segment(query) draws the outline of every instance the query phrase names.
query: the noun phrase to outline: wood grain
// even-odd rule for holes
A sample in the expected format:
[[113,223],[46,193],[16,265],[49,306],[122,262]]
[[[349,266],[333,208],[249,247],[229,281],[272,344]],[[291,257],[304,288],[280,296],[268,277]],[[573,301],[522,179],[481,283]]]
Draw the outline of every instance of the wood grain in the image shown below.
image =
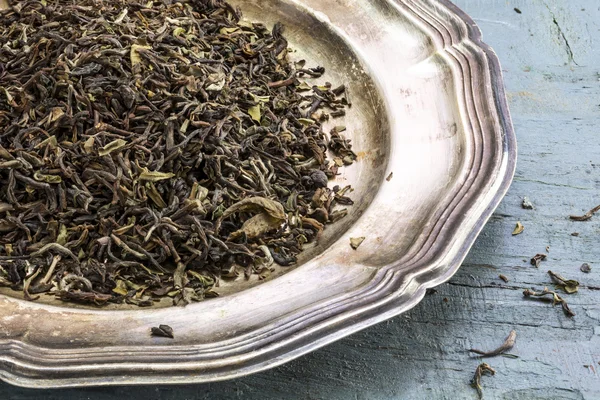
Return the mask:
[[[600,215],[585,222],[569,221],[569,214],[582,214],[600,202],[600,8],[597,0],[460,0],[456,3],[473,17],[484,33],[484,38],[497,52],[503,65],[510,104],[519,144],[519,160],[515,180],[508,194],[485,228],[464,264],[454,278],[408,313],[376,326],[278,368],[230,382],[177,387],[110,388],[39,391],[16,388],[0,383],[0,398],[11,399],[228,399],[476,399],[476,393],[468,384],[480,360],[466,353],[468,348],[492,349],[499,346],[512,328],[519,334],[513,352],[519,359],[496,357],[485,360],[497,371],[495,376],[482,378],[485,399],[598,399],[600,393]],[[568,319],[558,306],[523,299],[522,289],[551,286],[548,269],[582,283],[579,293],[564,296],[577,316]],[[529,258],[545,250],[549,246],[548,259],[537,269],[529,264]],[[520,205],[523,196],[529,196],[536,210],[523,210]],[[511,232],[518,220],[526,227],[522,235],[512,237]],[[592,264],[592,272],[586,275],[578,269],[583,262]],[[510,278],[508,284],[497,278],[500,273]]]

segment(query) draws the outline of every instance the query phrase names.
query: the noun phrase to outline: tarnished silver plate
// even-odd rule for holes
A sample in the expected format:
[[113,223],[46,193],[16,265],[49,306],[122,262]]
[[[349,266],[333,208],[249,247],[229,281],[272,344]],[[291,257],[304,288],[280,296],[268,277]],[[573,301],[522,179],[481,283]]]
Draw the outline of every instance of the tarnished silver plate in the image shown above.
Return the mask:
[[[0,295],[0,378],[13,384],[34,387],[206,382],[231,378],[273,367],[412,308],[423,297],[426,288],[445,282],[456,271],[475,238],[509,186],[515,167],[516,145],[505,97],[499,63],[493,51],[481,41],[479,30],[467,16],[446,0],[236,0],[247,19],[266,23],[283,22],[292,47],[298,50],[296,56],[327,67],[326,80],[348,85],[353,105],[345,122],[360,160],[337,179],[353,185],[356,204],[344,222],[333,226],[295,269],[278,271],[267,283],[241,280],[221,289],[222,297],[180,308],[136,309],[85,309],[52,302],[27,302],[6,291]],[[175,340],[150,337],[149,328],[166,323],[175,330]],[[349,237],[366,236],[366,240],[355,252],[349,245]]]

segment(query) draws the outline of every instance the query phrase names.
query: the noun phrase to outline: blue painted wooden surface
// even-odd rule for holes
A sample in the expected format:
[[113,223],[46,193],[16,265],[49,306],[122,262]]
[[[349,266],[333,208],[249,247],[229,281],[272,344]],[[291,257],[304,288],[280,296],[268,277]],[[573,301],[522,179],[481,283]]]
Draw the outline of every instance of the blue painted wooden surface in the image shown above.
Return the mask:
[[[497,372],[495,377],[483,377],[485,399],[600,399],[600,215],[587,222],[571,222],[567,215],[585,212],[600,202],[600,3],[596,0],[457,0],[457,4],[473,17],[482,29],[485,39],[497,52],[502,62],[508,95],[519,144],[519,159],[515,180],[508,194],[486,227],[457,275],[408,313],[376,326],[273,370],[230,382],[174,387],[101,388],[39,391],[16,388],[0,383],[0,399],[239,399],[476,399],[476,392],[467,384],[480,360],[469,356],[464,350],[472,347],[491,349],[499,345],[511,329],[517,330],[516,359],[497,357],[486,360]],[[551,286],[547,269],[581,281],[582,286],[578,294],[566,296],[577,316],[570,320],[556,307],[522,299],[523,288]],[[545,250],[549,246],[548,259],[538,270],[527,262],[530,257]],[[520,205],[522,196],[528,196],[535,205],[535,210],[523,210]],[[511,231],[518,220],[526,226],[523,234],[512,238]],[[584,261],[592,264],[592,273],[584,274],[578,268]],[[497,277],[505,274],[511,280],[506,284]]]

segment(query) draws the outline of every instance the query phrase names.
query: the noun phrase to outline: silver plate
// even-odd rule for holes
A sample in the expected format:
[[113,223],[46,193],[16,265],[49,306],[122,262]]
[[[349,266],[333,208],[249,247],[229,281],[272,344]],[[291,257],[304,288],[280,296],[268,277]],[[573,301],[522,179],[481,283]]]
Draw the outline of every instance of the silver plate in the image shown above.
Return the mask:
[[[459,266],[475,238],[509,186],[516,164],[516,144],[504,93],[500,67],[495,53],[481,41],[479,30],[471,19],[446,0],[236,0],[248,20],[285,23],[287,36],[298,57],[327,67],[326,79],[348,85],[353,105],[344,122],[361,160],[339,177],[337,184],[351,183],[355,188],[353,197],[357,202],[348,218],[327,230],[319,245],[308,251],[299,267],[279,271],[269,282],[241,281],[221,288],[222,297],[180,308],[137,309],[133,310],[72,308],[49,300],[40,303],[26,302],[5,291],[0,297],[0,378],[14,384],[32,387],[184,383],[224,380],[274,367],[366,327],[406,311],[421,300],[426,290],[449,279]],[[174,328],[176,339],[150,338],[149,328],[164,323]],[[366,236],[365,242],[356,252],[349,247],[349,237]],[[384,179],[393,171],[392,180]]]

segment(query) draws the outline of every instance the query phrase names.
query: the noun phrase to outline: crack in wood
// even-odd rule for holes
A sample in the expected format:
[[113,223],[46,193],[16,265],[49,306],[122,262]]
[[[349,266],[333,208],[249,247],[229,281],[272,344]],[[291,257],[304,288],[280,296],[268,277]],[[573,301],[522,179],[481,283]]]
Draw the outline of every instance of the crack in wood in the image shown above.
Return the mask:
[[572,50],[568,40],[563,30],[558,22],[556,17],[554,13],[545,1],[543,3],[546,7],[550,13],[554,24],[557,28],[559,37],[564,42],[565,48],[569,61],[574,63],[575,65],[579,65],[574,59],[574,54]]

